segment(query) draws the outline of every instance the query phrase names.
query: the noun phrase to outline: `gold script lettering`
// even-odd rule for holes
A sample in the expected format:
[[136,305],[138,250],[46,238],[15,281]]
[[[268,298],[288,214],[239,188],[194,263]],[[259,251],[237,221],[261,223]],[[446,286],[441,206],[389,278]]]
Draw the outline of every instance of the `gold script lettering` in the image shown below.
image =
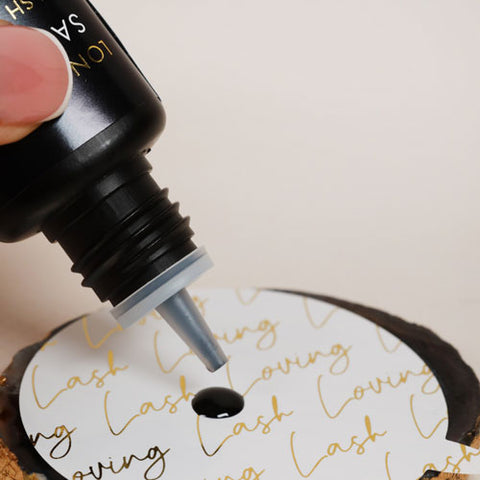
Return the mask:
[[149,401],[142,403],[137,413],[132,416],[125,422],[121,428],[117,430],[113,428],[111,419],[108,412],[108,399],[111,391],[106,391],[104,398],[104,412],[106,421],[109,429],[113,436],[117,436],[121,435],[126,430],[130,424],[138,418],[146,415],[152,412],[160,412],[168,407],[168,413],[175,414],[178,410],[178,404],[183,401],[188,403],[190,399],[195,394],[191,392],[187,392],[186,381],[185,377],[181,376],[179,380],[180,392],[180,396],[174,401],[171,400],[171,395],[166,395],[163,400],[163,403],[156,405],[153,402]]
[[[331,347],[329,351],[323,352],[319,350],[307,353],[305,358],[300,358],[297,354],[294,358],[289,357],[285,357],[273,365],[267,365],[263,367],[261,374],[250,383],[243,394],[244,397],[249,393],[256,384],[262,381],[269,381],[275,374],[280,373],[284,375],[288,375],[292,372],[292,367],[300,369],[305,369],[315,364],[319,359],[323,358],[334,357],[335,359],[330,365],[329,370],[332,375],[342,375],[348,368],[350,363],[349,354],[351,346],[345,347],[340,344],[336,344]],[[227,363],[227,375],[229,383],[232,389],[238,390],[233,386],[233,382],[230,367]]]
[[[34,435],[29,435],[29,438],[34,447],[36,446],[39,440],[42,438],[46,440],[57,439],[59,440],[53,447],[50,451],[49,454],[52,459],[59,459],[63,458],[67,456],[71,449],[72,444],[72,440],[71,436],[78,428],[74,428],[70,430],[64,425],[56,427],[51,435],[44,434],[39,432]],[[60,455],[57,451],[64,443],[66,444],[64,452]]]
[[414,396],[412,393],[410,396],[410,410],[413,421],[415,425],[416,429],[422,438],[427,439],[431,438],[443,422],[447,421],[448,419],[446,416],[440,419],[429,434],[424,433],[421,429],[418,423],[414,409],[413,398],[414,400]]
[[321,322],[317,323],[314,320],[309,308],[308,304],[308,300],[306,297],[302,297],[304,309],[309,323],[314,329],[320,329],[324,327],[339,309],[338,307],[335,307],[328,312],[322,320]]
[[[221,334],[214,333],[214,337],[218,340],[226,343],[230,345],[235,343],[244,339],[247,334],[260,334],[256,344],[256,349],[262,351],[270,349],[276,344],[277,338],[277,328],[280,322],[273,322],[267,319],[263,319],[256,325],[252,327],[247,326],[235,329],[234,332],[225,332]],[[154,335],[154,351],[157,364],[162,372],[167,374],[173,372],[184,359],[188,357],[193,356],[193,352],[190,350],[182,354],[177,358],[173,362],[170,366],[166,366],[161,358],[159,348],[159,340],[160,331],[156,331]]]
[[88,320],[86,316],[84,316],[81,321],[82,323],[82,327],[85,339],[87,343],[91,349],[99,349],[111,336],[117,332],[122,332],[123,328],[119,324],[115,326],[115,327],[111,329],[96,343],[92,341],[88,326]]
[[262,470],[258,472],[252,467],[247,467],[249,468],[244,469],[240,477],[234,477],[230,475],[225,475],[220,477],[216,477],[220,480],[259,480],[261,476],[265,471],[265,469],[262,469]]
[[294,447],[294,438],[297,432],[293,431],[290,436],[290,444],[291,454],[296,468],[299,474],[304,478],[310,477],[323,461],[330,457],[334,456],[338,453],[346,453],[353,451],[358,455],[363,455],[367,449],[365,447],[368,442],[375,443],[377,437],[381,437],[387,435],[387,430],[381,433],[373,432],[370,418],[367,414],[364,419],[367,436],[363,439],[359,439],[359,436],[352,436],[348,444],[343,446],[338,442],[331,443],[327,448],[326,454],[322,455],[317,459],[312,467],[306,472],[300,467]]
[[422,369],[418,372],[414,372],[410,370],[398,373],[398,377],[394,381],[389,375],[384,379],[377,377],[372,381],[368,382],[367,386],[358,385],[353,388],[352,395],[342,402],[335,414],[330,412],[332,411],[327,407],[324,394],[322,388],[321,383],[323,376],[319,374],[317,381],[317,391],[322,408],[328,417],[332,419],[337,418],[342,412],[351,402],[362,400],[366,392],[372,392],[375,394],[381,394],[384,386],[386,386],[392,389],[396,389],[407,382],[410,377],[416,377],[425,376],[427,377],[422,386],[422,391],[426,394],[434,393],[440,387],[436,386],[434,391],[425,393],[426,389],[425,388],[434,377],[433,374],[427,366],[423,365]]
[[94,384],[96,388],[102,388],[105,384],[105,379],[109,376],[115,376],[120,371],[126,370],[129,366],[118,367],[114,366],[114,357],[113,353],[110,349],[107,356],[108,358],[108,370],[102,375],[100,375],[97,369],[93,370],[87,380],[83,380],[78,376],[74,376],[69,378],[66,383],[66,386],[55,393],[47,403],[43,404],[40,402],[36,385],[36,377],[38,365],[33,368],[31,380],[32,389],[35,401],[37,405],[40,409],[46,409],[65,392],[72,390],[78,386],[87,386],[91,384]]
[[447,456],[445,460],[445,466],[441,469],[437,468],[434,463],[430,463],[425,465],[423,471],[424,473],[429,470],[444,472],[446,472],[449,467],[454,467],[451,471],[453,473],[461,473],[460,465],[465,462],[470,464],[472,457],[476,457],[480,455],[480,450],[472,452],[468,452],[465,445],[462,444],[460,445],[461,455],[455,463],[452,456]]
[[[152,462],[144,472],[144,480],[156,480],[163,476],[166,468],[166,463],[165,456],[171,450],[169,449],[163,451],[157,446],[155,446],[150,448],[144,457],[140,457],[134,454],[128,456],[123,456],[121,465],[115,468],[113,460],[110,460],[107,465],[100,462],[96,464],[97,472],[95,470],[95,466],[89,466],[87,474],[79,470],[73,474],[73,480],[82,480],[86,477],[91,476],[96,479],[100,480],[103,476],[104,471],[110,470],[115,476],[124,470],[129,469],[133,461],[143,462],[148,460],[152,460]],[[160,471],[154,471],[158,463]]]
[[265,435],[269,434],[271,431],[271,427],[274,422],[280,423],[284,417],[292,416],[293,411],[286,413],[279,410],[277,397],[272,395],[271,403],[273,415],[269,419],[265,419],[265,415],[259,415],[256,420],[255,424],[249,426],[243,422],[236,423],[232,429],[232,433],[223,438],[213,450],[207,448],[206,443],[201,433],[200,422],[201,416],[198,416],[196,425],[198,438],[202,449],[205,454],[210,457],[214,456],[223,446],[227,441],[236,436],[240,435],[244,432],[254,432],[258,430]]

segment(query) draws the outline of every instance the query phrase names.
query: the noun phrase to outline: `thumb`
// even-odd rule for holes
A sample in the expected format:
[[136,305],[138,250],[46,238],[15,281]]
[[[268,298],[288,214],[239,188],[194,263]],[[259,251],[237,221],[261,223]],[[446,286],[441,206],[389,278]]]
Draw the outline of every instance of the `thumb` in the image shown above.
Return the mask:
[[46,31],[20,26],[15,26],[0,20],[0,145],[17,141],[29,134],[43,122],[54,119],[64,112],[71,94],[72,84],[72,74],[67,55],[60,43],[55,37]]

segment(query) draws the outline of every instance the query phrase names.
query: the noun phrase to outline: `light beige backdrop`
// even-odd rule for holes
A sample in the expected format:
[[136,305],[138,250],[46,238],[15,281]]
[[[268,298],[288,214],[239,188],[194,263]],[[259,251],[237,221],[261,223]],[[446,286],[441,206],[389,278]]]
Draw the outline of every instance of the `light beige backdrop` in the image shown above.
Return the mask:
[[[193,1],[171,0],[98,0],[94,2],[105,15],[164,100],[168,116],[167,130],[150,156],[157,181],[171,190],[171,198],[181,202],[183,213],[191,215],[197,243],[206,245],[217,266],[198,283],[203,286],[269,286],[320,292],[381,308],[430,327],[456,346],[480,375],[480,252],[479,192],[480,168],[480,3],[476,0],[291,0]],[[69,272],[70,262],[60,249],[39,236],[16,245],[0,245],[0,366],[5,366],[13,353],[66,320],[100,306],[94,295],[80,286],[80,277]]]

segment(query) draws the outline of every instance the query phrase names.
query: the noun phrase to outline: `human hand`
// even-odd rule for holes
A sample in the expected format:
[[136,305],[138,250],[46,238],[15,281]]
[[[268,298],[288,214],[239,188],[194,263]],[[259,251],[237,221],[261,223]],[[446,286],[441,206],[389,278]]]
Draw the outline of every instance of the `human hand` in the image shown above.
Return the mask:
[[32,132],[45,121],[51,120],[62,114],[66,107],[71,94],[72,84],[72,74],[67,55],[60,43],[55,37],[46,31],[20,26],[15,26],[0,19],[0,145],[15,142],[20,140]]

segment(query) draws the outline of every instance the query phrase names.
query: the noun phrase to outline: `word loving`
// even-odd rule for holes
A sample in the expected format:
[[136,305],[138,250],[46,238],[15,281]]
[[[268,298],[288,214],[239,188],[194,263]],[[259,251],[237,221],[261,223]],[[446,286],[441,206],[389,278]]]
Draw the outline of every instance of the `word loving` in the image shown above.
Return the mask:
[[162,477],[165,472],[166,466],[166,461],[165,456],[171,449],[163,451],[157,446],[152,446],[143,457],[132,454],[127,456],[123,456],[121,462],[116,462],[110,459],[109,462],[97,462],[97,465],[88,467],[88,471],[85,472],[80,470],[74,473],[72,479],[75,480],[82,480],[86,477],[90,477],[99,480],[103,477],[104,472],[109,471],[115,475],[125,470],[130,469],[135,460],[137,463],[150,462],[145,471],[143,477],[146,480],[157,480]]

